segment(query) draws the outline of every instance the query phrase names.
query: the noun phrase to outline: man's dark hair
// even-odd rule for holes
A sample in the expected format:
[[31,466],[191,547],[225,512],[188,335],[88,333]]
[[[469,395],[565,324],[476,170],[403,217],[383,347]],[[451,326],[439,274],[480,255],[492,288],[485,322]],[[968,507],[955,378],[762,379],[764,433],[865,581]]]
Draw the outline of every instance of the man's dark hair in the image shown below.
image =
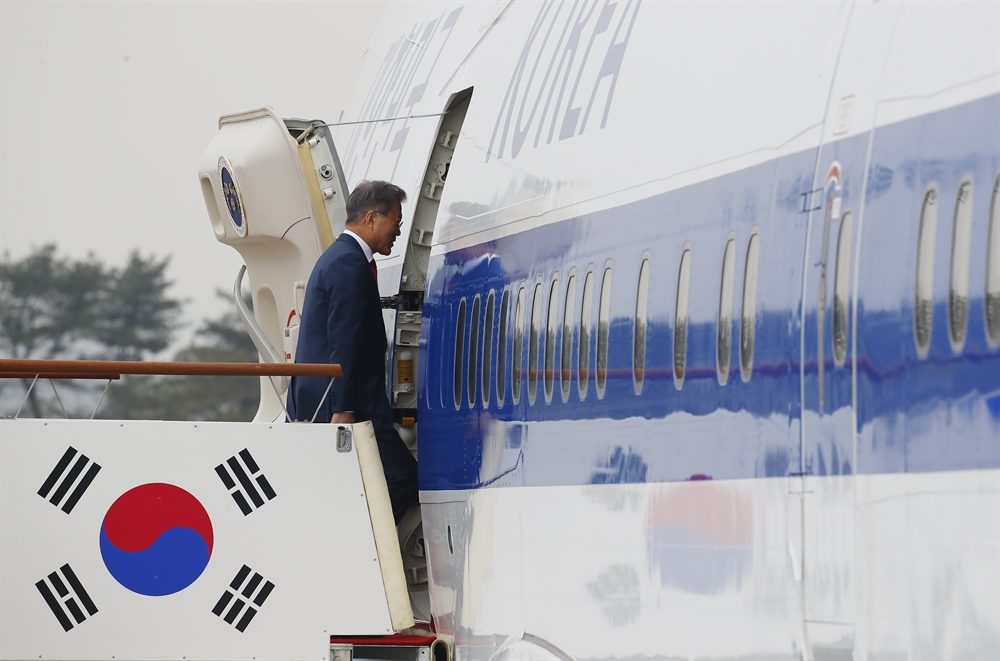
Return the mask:
[[362,220],[369,211],[375,211],[382,214],[387,214],[395,202],[404,203],[408,195],[399,187],[386,181],[376,180],[374,181],[361,181],[350,194],[347,204],[347,224],[357,223]]

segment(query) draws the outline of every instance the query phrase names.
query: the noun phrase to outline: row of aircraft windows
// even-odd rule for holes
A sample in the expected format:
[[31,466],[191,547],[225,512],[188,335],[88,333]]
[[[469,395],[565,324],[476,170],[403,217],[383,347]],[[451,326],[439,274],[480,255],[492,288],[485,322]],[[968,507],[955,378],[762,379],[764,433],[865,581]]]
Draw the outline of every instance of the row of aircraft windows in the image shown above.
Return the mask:
[[[583,277],[583,293],[580,313],[575,312],[577,279],[575,269],[570,271],[563,290],[559,273],[554,274],[548,288],[548,308],[542,313],[544,283],[540,276],[534,283],[528,328],[527,387],[529,404],[535,404],[540,374],[546,403],[553,399],[557,377],[563,402],[570,400],[574,357],[578,397],[583,402],[588,395],[593,327],[593,302],[596,273],[591,264]],[[470,325],[466,326],[467,298],[459,303],[455,345],[454,404],[460,409],[464,388],[469,406],[474,407],[481,394],[481,405],[488,407],[491,397],[491,366],[495,364],[496,402],[504,406],[509,374],[514,405],[521,399],[525,318],[528,313],[526,283],[516,287],[513,320],[513,344],[511,354],[507,354],[511,288],[504,288],[498,306],[495,289],[489,292],[484,305],[479,294],[473,298]],[[959,185],[954,210],[948,307],[948,333],[953,350],[960,353],[966,340],[972,219],[973,178],[967,175]],[[930,346],[933,306],[932,297],[935,242],[938,213],[938,186],[932,182],[925,191],[920,218],[914,315],[914,337],[919,356],[926,357]],[[849,208],[841,217],[835,261],[832,346],[835,366],[844,366],[847,357],[853,214]],[[989,347],[1000,347],[1000,173],[993,185],[989,219],[984,324]],[[754,227],[747,244],[739,341],[741,379],[748,383],[753,367],[760,232]],[[724,249],[717,320],[717,378],[721,386],[729,382],[732,318],[736,255],[736,235],[730,232]],[[683,246],[678,274],[673,349],[673,378],[676,389],[683,388],[686,362],[691,269],[691,243]],[[641,394],[644,382],[650,258],[648,252],[642,256],[637,283],[633,333],[632,377],[635,394]],[[612,272],[610,259],[601,272],[597,316],[595,385],[597,397],[602,399],[606,390]],[[825,276],[822,280],[819,307],[825,313]],[[499,338],[494,346],[494,315],[499,314]],[[579,339],[576,355],[571,350],[575,323]],[[560,326],[562,330],[561,343],[557,341]]]
[[[960,182],[956,196],[953,218],[947,326],[952,352],[961,353],[966,340],[968,322],[969,265],[971,250],[973,208],[973,178],[967,174]],[[937,230],[939,189],[937,183],[930,183],[923,197],[918,238],[913,328],[916,347],[919,357],[926,357],[930,347],[932,331],[934,266]],[[1000,347],[1000,198],[1000,172],[994,181],[991,199],[987,243],[987,270],[985,288],[984,324],[988,345],[992,348]]]
[[[595,337],[593,322],[595,288],[600,281],[597,309],[595,383],[596,395],[601,400],[606,391],[611,302],[612,264],[609,260],[598,275],[592,263],[583,275],[581,309],[577,315],[577,271],[571,268],[563,284],[558,271],[548,284],[548,307],[543,311],[544,281],[538,276],[532,287],[531,310],[527,310],[527,283],[503,289],[498,303],[496,290],[490,290],[484,302],[479,294],[472,298],[471,307],[464,296],[458,304],[454,361],[454,403],[457,410],[463,406],[463,390],[470,408],[479,401],[485,409],[491,401],[491,387],[495,384],[497,406],[504,406],[509,375],[511,400],[518,405],[522,396],[523,354],[527,318],[527,396],[530,405],[536,404],[540,379],[546,404],[553,400],[557,380],[563,403],[569,400],[574,380],[580,402],[587,398],[590,383],[592,350]],[[740,366],[743,382],[748,382],[752,376],[756,314],[756,295],[759,261],[759,232],[753,228],[747,245],[740,331]],[[736,237],[732,232],[725,243],[717,323],[717,377],[722,386],[729,380]],[[691,271],[691,243],[683,246],[678,275],[673,352],[673,378],[676,389],[683,388],[686,360]],[[634,392],[641,395],[645,379],[646,342],[650,257],[648,252],[642,256],[637,282],[633,331],[632,373]],[[497,343],[493,343],[494,315],[499,316]],[[575,329],[579,339],[575,355],[572,348]],[[509,329],[512,290],[513,294],[513,326]],[[508,331],[513,337],[511,351],[508,356]],[[494,380],[490,378],[492,365],[496,365]]]
[[[583,293],[580,314],[575,310],[577,279],[575,268],[569,272],[563,289],[558,271],[548,286],[548,309],[543,312],[543,281],[540,276],[534,283],[528,328],[527,387],[529,404],[535,404],[540,374],[546,403],[552,402],[557,377],[563,402],[568,401],[574,379],[581,402],[588,396],[593,328],[593,303],[596,273],[592,264],[583,276]],[[460,409],[464,389],[470,408],[480,399],[484,409],[491,401],[491,366],[495,364],[496,402],[502,408],[506,399],[508,374],[514,405],[521,399],[527,284],[517,285],[514,303],[512,352],[507,355],[511,288],[504,288],[498,305],[495,290],[490,290],[484,305],[479,294],[472,300],[470,325],[466,326],[467,298],[459,303],[455,345],[454,404]],[[973,179],[967,175],[959,184],[954,211],[948,308],[948,335],[954,352],[961,352],[966,338],[971,243]],[[932,327],[934,254],[938,212],[938,185],[930,183],[923,198],[918,239],[913,335],[919,356],[925,357],[929,351]],[[835,262],[832,343],[835,366],[844,366],[847,357],[853,214],[848,208],[841,217]],[[994,181],[989,216],[984,323],[989,347],[1000,347],[1000,173]],[[739,340],[741,379],[748,383],[753,367],[760,232],[754,228],[747,243]],[[736,255],[736,235],[730,232],[724,248],[717,321],[717,378],[721,386],[729,382],[732,317]],[[691,243],[683,246],[678,274],[673,349],[673,378],[676,389],[683,388],[686,362],[691,269]],[[632,377],[635,394],[641,394],[644,382],[650,258],[648,252],[642,256],[637,283],[633,333]],[[601,272],[597,316],[595,385],[597,398],[603,398],[606,389],[612,271],[610,259]],[[822,277],[819,307],[825,316],[825,281]],[[571,349],[575,323],[579,341],[576,356]],[[499,314],[497,343],[493,343],[494,315]],[[561,343],[556,340],[562,327]],[[573,359],[577,368],[573,379]]]

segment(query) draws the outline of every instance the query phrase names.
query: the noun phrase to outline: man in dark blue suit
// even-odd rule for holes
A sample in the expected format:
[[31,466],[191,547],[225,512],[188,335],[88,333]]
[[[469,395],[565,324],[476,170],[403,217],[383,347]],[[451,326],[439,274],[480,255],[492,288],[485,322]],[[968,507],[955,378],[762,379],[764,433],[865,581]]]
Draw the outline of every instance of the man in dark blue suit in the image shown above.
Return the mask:
[[296,363],[341,364],[344,374],[330,385],[329,379],[318,377],[293,377],[288,392],[288,413],[292,420],[311,420],[343,424],[369,421],[373,424],[396,524],[418,495],[416,462],[393,426],[393,413],[386,394],[385,371],[386,340],[373,253],[388,255],[400,230],[405,191],[385,181],[362,181],[351,194],[347,204],[346,229],[317,261],[306,287],[296,355]]

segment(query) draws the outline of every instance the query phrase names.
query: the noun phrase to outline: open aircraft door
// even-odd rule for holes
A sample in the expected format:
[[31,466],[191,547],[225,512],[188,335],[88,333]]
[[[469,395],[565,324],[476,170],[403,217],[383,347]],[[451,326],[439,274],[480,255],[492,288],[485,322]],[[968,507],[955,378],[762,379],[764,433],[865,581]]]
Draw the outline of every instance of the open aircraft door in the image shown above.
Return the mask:
[[[406,226],[406,244],[398,289],[394,296],[384,298],[386,326],[390,331],[388,343],[390,398],[400,436],[414,453],[417,447],[417,410],[421,325],[423,318],[423,301],[428,285],[427,275],[431,249],[443,193],[473,92],[472,87],[452,94],[446,104],[419,189],[413,194],[414,208],[412,222]],[[412,609],[417,620],[431,621],[431,613],[425,545],[420,507],[416,504],[399,523],[398,532]]]

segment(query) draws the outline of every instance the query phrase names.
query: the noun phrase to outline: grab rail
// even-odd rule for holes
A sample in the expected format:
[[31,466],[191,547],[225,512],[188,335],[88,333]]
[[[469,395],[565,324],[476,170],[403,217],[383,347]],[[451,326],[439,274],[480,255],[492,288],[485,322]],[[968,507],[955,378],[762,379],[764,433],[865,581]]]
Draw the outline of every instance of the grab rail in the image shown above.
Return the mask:
[[239,270],[234,286],[234,296],[239,316],[248,334],[251,338],[261,357],[268,363],[284,363],[284,358],[271,343],[257,322],[254,315],[245,302],[242,295],[242,281],[247,268],[244,263]]
[[[90,418],[93,419],[112,381],[120,378],[121,374],[139,375],[202,376],[243,376],[270,377],[269,381],[274,385],[273,377],[330,377],[330,383],[312,418],[313,422],[328,394],[335,378],[344,375],[341,366],[337,364],[242,363],[208,362],[157,362],[135,361],[61,360],[9,359],[0,359],[0,379],[17,378],[32,380],[13,418],[17,417],[39,379],[48,379],[65,417],[69,418],[53,379],[99,379],[109,381]],[[285,406],[281,403],[286,419],[290,419]]]
[[343,373],[339,364],[244,363],[206,362],[169,362],[68,360],[0,359],[0,378],[30,378],[83,379],[118,379],[121,374],[138,375],[217,376],[253,376],[262,377],[285,376],[340,377]]

